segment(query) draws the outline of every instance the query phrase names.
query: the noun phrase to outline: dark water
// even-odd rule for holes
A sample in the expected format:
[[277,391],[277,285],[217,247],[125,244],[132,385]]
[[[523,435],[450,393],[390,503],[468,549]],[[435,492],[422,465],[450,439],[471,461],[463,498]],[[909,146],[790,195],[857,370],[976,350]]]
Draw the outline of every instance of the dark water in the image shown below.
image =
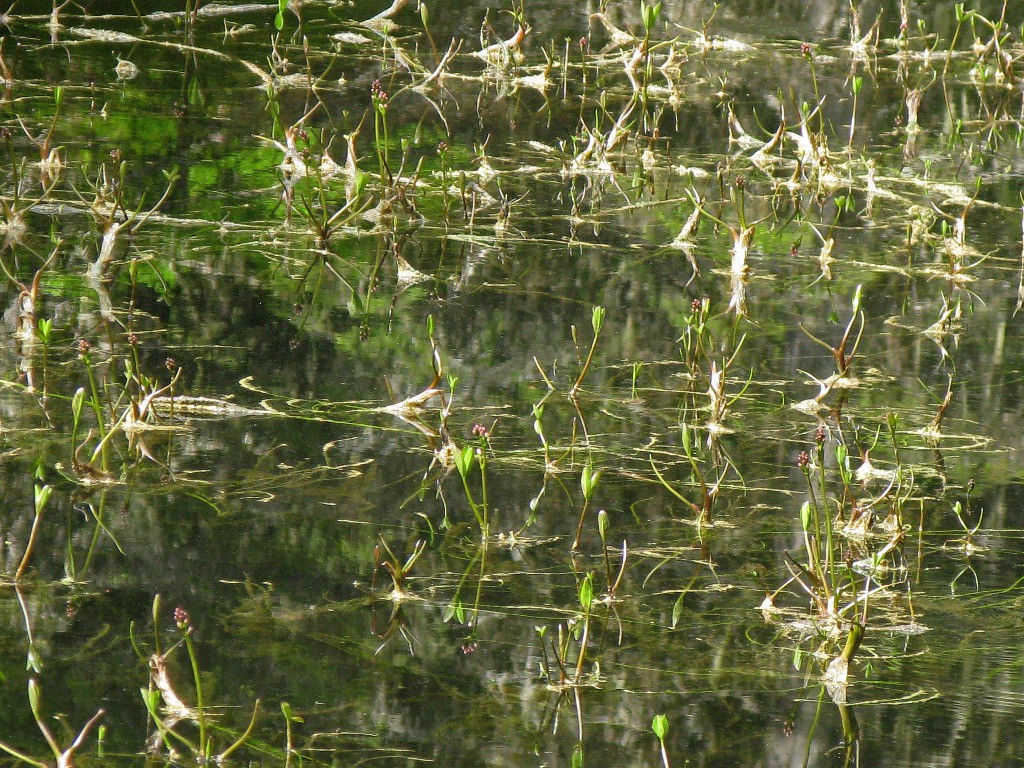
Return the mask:
[[[192,667],[172,610],[187,609],[213,756],[242,736],[258,698],[261,714],[232,761],[264,764],[661,765],[652,718],[668,715],[665,757],[672,765],[1011,765],[1021,761],[1024,703],[1019,648],[1024,539],[1019,477],[1021,397],[1021,10],[980,2],[958,28],[954,3],[916,3],[902,32],[899,3],[685,3],[665,4],[635,67],[626,72],[644,28],[637,5],[608,3],[607,19],[635,37],[618,48],[595,18],[600,4],[532,3],[520,62],[506,49],[489,65],[469,54],[516,31],[508,6],[474,3],[429,5],[429,38],[412,3],[386,32],[358,23],[381,10],[379,3],[293,3],[275,34],[276,6],[204,5],[192,20],[179,9],[98,2],[59,9],[19,3],[8,14],[2,53],[12,78],[3,100],[6,242],[0,411],[3,556],[0,741],[32,759],[51,758],[25,693],[31,676],[43,691],[42,717],[63,750],[100,707],[107,712],[76,753],[79,764],[193,762],[201,735]],[[809,481],[796,462],[804,450],[824,519],[870,508],[877,524],[833,538],[835,607],[820,616],[800,515]],[[170,686],[192,710],[162,742],[139,691],[160,686],[149,659],[164,652]],[[452,454],[474,444],[486,450],[487,545]],[[845,686],[826,690],[822,678],[856,616],[867,629]],[[298,160],[315,169],[325,153],[344,167],[351,132],[363,189],[342,169],[307,174],[280,167],[290,126]],[[387,172],[380,172],[371,89],[386,90]],[[149,219],[131,218],[105,253],[103,227],[158,203],[172,171],[178,179]],[[62,162],[48,182],[32,139],[50,133]],[[838,446],[879,472],[842,483]],[[838,345],[849,327],[847,377],[830,389]],[[584,498],[580,476],[601,471],[573,552]],[[424,83],[454,38],[464,44],[441,78]],[[384,561],[398,567],[423,547],[397,592]],[[705,215],[685,243],[678,236],[700,199]],[[877,36],[850,48],[854,11],[863,37],[878,19]],[[696,525],[703,483],[713,498],[708,522]],[[744,259],[729,233],[754,224]],[[475,465],[466,483],[482,510],[482,475]],[[685,339],[702,319],[707,329],[691,359]],[[53,487],[34,528],[34,488]],[[594,306],[606,311],[589,366]],[[628,554],[613,600],[603,600],[619,569],[624,540]],[[756,157],[784,119],[787,138]],[[598,600],[585,612],[578,591],[587,581]],[[325,243],[317,227],[343,209]],[[422,392],[421,408],[386,409]],[[281,702],[297,717],[289,742]],[[920,91],[916,129],[907,103]],[[52,320],[49,340],[31,328]]]

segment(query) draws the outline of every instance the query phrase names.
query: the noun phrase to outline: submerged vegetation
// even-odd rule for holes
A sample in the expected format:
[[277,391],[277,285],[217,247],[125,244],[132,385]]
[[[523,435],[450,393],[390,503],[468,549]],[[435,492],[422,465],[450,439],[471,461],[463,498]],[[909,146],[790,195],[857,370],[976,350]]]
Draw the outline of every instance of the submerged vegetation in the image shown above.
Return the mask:
[[1021,604],[1019,482],[1024,217],[1024,17],[1008,3],[819,2],[805,19],[783,3],[513,2],[504,8],[424,2],[226,4],[188,0],[180,11],[65,1],[37,15],[16,3],[0,19],[9,33],[0,44],[4,336],[0,425],[5,487],[1,752],[13,762],[44,766],[199,763],[281,765],[433,761],[443,764],[802,764],[989,765],[1021,752],[1015,733],[1021,712],[1016,642]]

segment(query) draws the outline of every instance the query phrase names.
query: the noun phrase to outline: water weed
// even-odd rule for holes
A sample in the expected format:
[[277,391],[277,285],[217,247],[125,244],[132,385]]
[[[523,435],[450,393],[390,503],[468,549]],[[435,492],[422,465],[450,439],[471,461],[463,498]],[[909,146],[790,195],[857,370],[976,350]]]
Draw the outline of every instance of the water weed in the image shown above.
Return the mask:
[[[749,761],[795,744],[804,764],[885,752],[890,763],[1000,763],[1022,716],[1011,664],[1020,605],[1018,496],[1021,243],[1021,16],[1015,5],[826,2],[805,15],[779,4],[599,2],[585,8],[539,0],[488,8],[473,0],[456,9],[433,2],[186,4],[170,10],[137,0],[124,13],[57,2],[38,14],[16,5],[2,13],[0,120],[3,320],[0,327],[0,480],[12,502],[0,517],[9,625],[2,682],[16,692],[34,676],[36,703],[4,714],[8,757],[37,765],[207,762],[498,764],[530,752],[540,763]],[[38,703],[38,687],[75,726],[59,730]],[[875,739],[888,730],[905,734],[901,751]],[[171,620],[152,594],[184,607]],[[110,713],[94,742],[96,702]],[[153,622],[152,639],[139,640],[132,625]]]

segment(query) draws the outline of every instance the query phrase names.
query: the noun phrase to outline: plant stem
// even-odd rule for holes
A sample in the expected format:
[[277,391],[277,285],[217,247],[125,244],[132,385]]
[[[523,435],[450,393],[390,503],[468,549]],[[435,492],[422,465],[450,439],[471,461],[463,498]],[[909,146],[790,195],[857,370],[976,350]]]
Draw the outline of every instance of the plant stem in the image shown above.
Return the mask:
[[589,351],[577,379],[570,390],[569,395],[571,399],[575,399],[582,383],[589,369],[594,355],[600,332],[599,329],[594,335]]
[[193,674],[196,697],[196,706],[198,718],[200,752],[203,757],[207,755],[209,744],[201,678],[197,655],[191,633],[191,626],[185,632],[184,638]]

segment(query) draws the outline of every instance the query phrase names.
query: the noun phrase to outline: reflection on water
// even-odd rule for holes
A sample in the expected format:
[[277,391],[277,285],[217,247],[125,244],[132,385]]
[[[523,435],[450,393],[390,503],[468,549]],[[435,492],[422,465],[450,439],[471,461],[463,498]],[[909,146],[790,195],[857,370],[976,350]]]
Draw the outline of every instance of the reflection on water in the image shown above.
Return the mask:
[[[172,14],[130,4],[9,10],[3,47],[5,172],[2,445],[4,610],[2,742],[33,760],[49,751],[24,691],[34,676],[59,754],[101,706],[105,732],[84,737],[79,762],[191,759],[203,751],[264,763],[432,760],[444,765],[656,764],[663,759],[651,719],[666,714],[665,756],[673,765],[994,764],[1017,754],[1021,528],[1017,464],[1021,410],[1020,9],[979,2],[968,15],[945,3],[846,3],[667,3],[648,31],[635,3],[536,4],[523,8],[405,6],[366,25],[382,4],[289,3],[274,33],[275,7],[205,4]],[[822,682],[855,620],[866,628],[846,685]]]

